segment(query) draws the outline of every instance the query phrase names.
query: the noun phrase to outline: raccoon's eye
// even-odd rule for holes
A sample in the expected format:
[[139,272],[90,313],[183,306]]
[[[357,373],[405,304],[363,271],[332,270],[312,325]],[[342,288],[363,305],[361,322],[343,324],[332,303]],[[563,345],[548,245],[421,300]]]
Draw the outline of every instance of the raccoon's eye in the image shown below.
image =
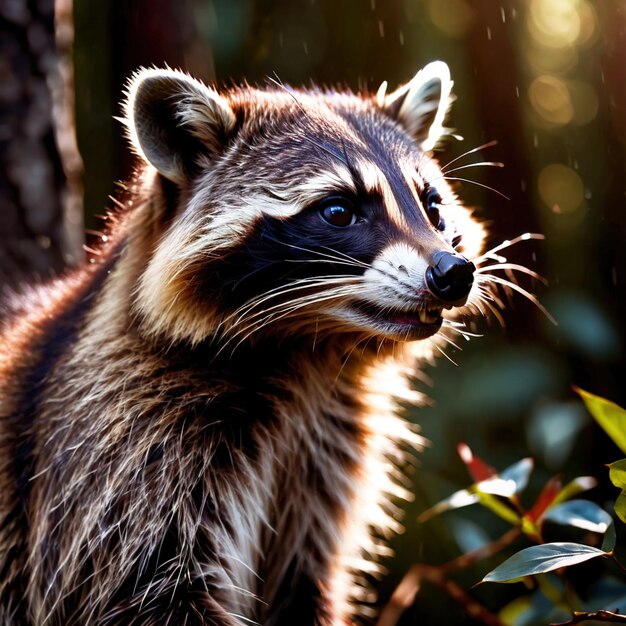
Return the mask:
[[357,222],[357,217],[350,203],[346,200],[342,198],[329,198],[323,203],[319,209],[319,213],[322,219],[327,223],[336,227],[345,227],[353,225]]
[[437,190],[433,187],[427,185],[422,191],[420,199],[429,219],[435,228],[440,231],[445,229],[445,223],[440,214],[440,207],[443,201]]

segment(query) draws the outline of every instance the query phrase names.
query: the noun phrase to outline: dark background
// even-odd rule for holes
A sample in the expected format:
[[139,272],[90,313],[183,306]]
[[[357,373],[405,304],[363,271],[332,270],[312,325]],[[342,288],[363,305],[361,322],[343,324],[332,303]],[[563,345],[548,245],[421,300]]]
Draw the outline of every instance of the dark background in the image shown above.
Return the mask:
[[[397,552],[380,589],[384,599],[413,562],[441,563],[487,537],[494,538],[506,528],[489,513],[467,508],[419,526],[416,515],[441,498],[471,482],[456,453],[456,443],[464,441],[499,470],[530,454],[537,462],[528,495],[533,496],[550,475],[560,473],[568,480],[582,474],[597,475],[602,485],[589,495],[602,504],[615,497],[603,466],[621,455],[592,423],[570,386],[576,385],[626,406],[623,359],[626,271],[625,149],[626,131],[626,3],[620,0],[334,0],[146,0],[112,1],[74,0],[77,139],[84,162],[85,223],[96,231],[118,182],[128,178],[132,165],[117,116],[125,80],[138,65],[182,67],[199,78],[222,86],[241,81],[262,84],[271,76],[293,85],[318,83],[376,90],[384,79],[394,88],[431,60],[442,59],[450,65],[457,98],[450,123],[465,140],[449,144],[439,156],[442,164],[492,139],[498,145],[462,158],[458,165],[486,160],[504,162],[505,168],[475,167],[457,173],[470,182],[459,183],[459,193],[490,226],[491,245],[526,232],[544,233],[546,240],[522,243],[505,253],[509,260],[530,266],[548,279],[548,286],[521,278],[519,283],[537,295],[558,322],[556,327],[533,305],[515,293],[508,300],[505,328],[482,321],[475,327],[483,336],[446,353],[457,365],[441,357],[415,385],[431,397],[433,405],[410,414],[433,445],[423,453],[414,477],[416,500],[408,506],[405,534],[393,542]],[[469,624],[440,591],[423,592],[403,623]],[[485,585],[473,592],[494,611],[514,589]],[[463,581],[467,588],[483,576],[491,562],[471,571]]]

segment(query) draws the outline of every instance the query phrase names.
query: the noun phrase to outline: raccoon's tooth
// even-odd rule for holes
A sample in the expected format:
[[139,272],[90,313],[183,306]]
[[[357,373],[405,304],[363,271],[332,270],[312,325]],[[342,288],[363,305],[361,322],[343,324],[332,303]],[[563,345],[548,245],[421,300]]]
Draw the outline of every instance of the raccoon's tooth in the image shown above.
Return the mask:
[[428,323],[427,318],[428,318],[428,314],[426,310],[421,308],[418,312],[419,319],[421,323]]

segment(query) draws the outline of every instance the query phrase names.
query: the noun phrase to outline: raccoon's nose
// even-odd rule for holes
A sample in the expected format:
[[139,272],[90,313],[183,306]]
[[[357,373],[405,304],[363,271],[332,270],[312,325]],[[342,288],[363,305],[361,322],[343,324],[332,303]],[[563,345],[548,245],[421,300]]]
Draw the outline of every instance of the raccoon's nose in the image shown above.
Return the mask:
[[433,259],[434,265],[428,267],[425,273],[425,278],[428,289],[436,297],[447,302],[455,302],[463,300],[469,295],[474,279],[473,274],[476,268],[474,264],[461,255],[442,251],[435,254]]

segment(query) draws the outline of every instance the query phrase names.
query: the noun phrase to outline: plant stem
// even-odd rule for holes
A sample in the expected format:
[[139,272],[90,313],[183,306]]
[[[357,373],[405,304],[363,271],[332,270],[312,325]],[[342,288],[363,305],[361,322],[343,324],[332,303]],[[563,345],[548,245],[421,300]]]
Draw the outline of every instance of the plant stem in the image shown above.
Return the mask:
[[575,612],[569,621],[556,624],[552,624],[549,626],[571,626],[575,624],[580,624],[587,621],[618,623],[626,624],[626,615],[624,615],[604,610],[600,610],[595,612]]
[[444,564],[437,566],[444,572],[449,572],[454,571],[468,567],[479,561],[490,557],[498,553],[513,542],[516,538],[520,536],[522,531],[519,527],[514,527],[497,539],[477,549],[462,555]]
[[615,555],[613,551],[612,550],[609,554],[608,552],[608,557],[614,562],[621,571],[622,573],[626,574],[626,569],[619,561]]
[[396,626],[402,614],[413,602],[421,587],[422,580],[426,580],[444,589],[463,609],[466,614],[474,619],[479,621],[487,626],[505,626],[498,616],[492,613],[485,607],[476,601],[455,582],[447,578],[443,571],[443,566],[432,566],[424,564],[416,564],[410,568],[383,609],[376,626]]
[[406,573],[382,611],[376,626],[395,626],[406,609],[412,605],[421,587],[422,580],[426,580],[442,588],[461,605],[467,615],[480,620],[488,626],[504,626],[499,618],[473,599],[455,582],[447,578],[446,573],[469,567],[478,561],[492,556],[514,541],[521,533],[521,528],[515,527],[494,541],[484,546],[438,566],[419,564],[413,565]]

